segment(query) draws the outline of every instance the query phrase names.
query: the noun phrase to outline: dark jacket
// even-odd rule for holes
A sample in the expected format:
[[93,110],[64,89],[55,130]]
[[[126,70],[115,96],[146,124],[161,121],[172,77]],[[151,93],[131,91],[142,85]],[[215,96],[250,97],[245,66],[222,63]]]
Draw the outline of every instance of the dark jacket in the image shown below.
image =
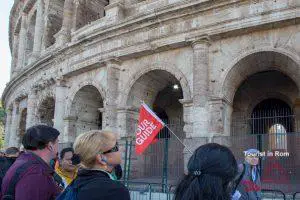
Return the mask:
[[13,157],[0,157],[0,194],[1,192],[1,187],[3,179],[6,173],[10,167],[14,163],[17,158]]
[[104,172],[96,170],[90,170],[83,169],[79,170],[77,178],[73,181],[78,185],[79,189],[78,196],[78,200],[101,200],[99,199],[108,200],[130,200],[130,197],[128,189],[122,184],[120,182],[111,180],[109,176],[109,175]]
[[54,172],[47,163],[43,161],[40,157],[32,153],[24,153],[17,158],[17,159],[7,172],[3,180],[2,187],[2,191],[0,196],[0,200],[3,195],[7,191],[13,176],[16,172],[16,170],[29,161],[33,161],[35,163],[30,166],[21,174],[20,179],[16,185],[15,190],[15,200],[48,200],[55,199],[59,195],[60,191],[59,187],[56,184],[53,178],[53,174]]
[[[244,166],[243,164],[239,165],[239,172],[241,172],[244,170],[245,170],[244,173],[243,177],[237,189],[241,194],[240,200],[258,200],[262,199],[261,194],[261,183],[260,179],[259,170],[257,166],[255,167],[257,168],[256,173],[256,178],[254,181],[252,178],[252,172],[251,167],[248,163],[244,163]],[[245,169],[244,168],[245,165]]]

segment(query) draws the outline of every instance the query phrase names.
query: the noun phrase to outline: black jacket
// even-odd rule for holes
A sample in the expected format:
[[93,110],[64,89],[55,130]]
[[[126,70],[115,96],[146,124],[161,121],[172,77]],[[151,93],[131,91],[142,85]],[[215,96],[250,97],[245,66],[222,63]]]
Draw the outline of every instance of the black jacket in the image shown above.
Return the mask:
[[0,160],[0,192],[1,190],[2,181],[6,173],[10,167],[15,162],[16,158],[14,157],[1,157]]
[[117,181],[111,180],[109,176],[104,172],[96,170],[90,170],[82,169],[80,170],[79,170],[77,178],[74,180],[76,184],[79,188],[78,193],[78,199],[81,200],[130,200],[130,196],[128,190],[124,185]]

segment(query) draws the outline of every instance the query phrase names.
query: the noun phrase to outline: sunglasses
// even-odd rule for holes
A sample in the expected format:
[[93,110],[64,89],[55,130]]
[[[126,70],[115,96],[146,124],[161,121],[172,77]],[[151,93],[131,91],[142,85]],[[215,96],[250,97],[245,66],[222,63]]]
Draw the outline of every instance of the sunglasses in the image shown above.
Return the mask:
[[119,150],[119,146],[117,141],[116,144],[116,145],[111,149],[102,153],[102,154],[106,154],[116,152],[120,151]]

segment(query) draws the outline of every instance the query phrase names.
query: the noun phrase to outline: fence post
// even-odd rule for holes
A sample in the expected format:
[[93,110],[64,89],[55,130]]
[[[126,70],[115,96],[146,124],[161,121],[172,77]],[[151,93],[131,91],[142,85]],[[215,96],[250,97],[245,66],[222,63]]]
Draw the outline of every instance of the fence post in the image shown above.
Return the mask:
[[152,198],[152,197],[151,190],[152,192],[151,184],[149,184],[149,200],[153,199]]
[[168,147],[169,139],[167,138],[165,138],[164,150],[164,154],[163,169],[162,185],[162,191],[166,193],[167,189],[166,186],[167,188],[168,176]]
[[127,159],[128,149],[128,141],[126,137],[125,148],[125,155],[124,170],[124,183],[127,187],[127,161],[128,157]]
[[129,157],[128,155],[129,158],[128,163],[127,178],[127,182],[129,179],[131,165],[131,161],[132,147],[132,140],[133,142],[132,138],[130,138],[129,147]]

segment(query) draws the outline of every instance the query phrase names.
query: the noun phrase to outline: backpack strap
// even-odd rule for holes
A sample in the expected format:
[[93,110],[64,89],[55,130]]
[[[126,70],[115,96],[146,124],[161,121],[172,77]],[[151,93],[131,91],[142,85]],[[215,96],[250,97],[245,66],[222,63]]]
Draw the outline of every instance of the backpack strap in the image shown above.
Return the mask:
[[21,177],[21,173],[22,175],[28,168],[32,166],[32,164],[38,163],[35,161],[29,161],[25,163],[18,168],[17,168],[15,173],[12,178],[8,186],[8,188],[6,192],[4,194],[2,198],[5,200],[14,199],[15,199],[15,188]]

